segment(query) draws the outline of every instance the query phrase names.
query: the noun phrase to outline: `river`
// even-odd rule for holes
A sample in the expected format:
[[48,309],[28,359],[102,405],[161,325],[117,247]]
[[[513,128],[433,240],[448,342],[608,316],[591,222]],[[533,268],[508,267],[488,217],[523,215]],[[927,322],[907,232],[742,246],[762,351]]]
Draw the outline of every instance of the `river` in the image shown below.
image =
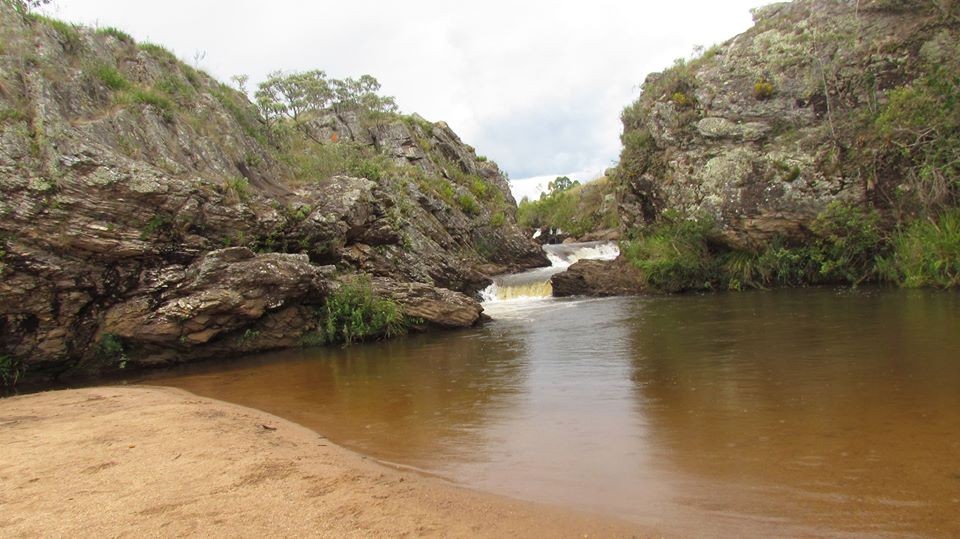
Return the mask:
[[[148,377],[147,383],[175,386],[203,395],[261,409],[314,428],[339,444],[381,460],[413,467],[467,486],[506,495],[614,515],[678,535],[708,536],[960,537],[960,296],[956,292],[826,288],[654,297],[595,299],[516,298],[545,292],[528,278],[510,278],[487,292],[486,310],[495,319],[477,329],[420,335],[360,346],[286,351],[236,360],[182,366]],[[576,247],[561,247],[560,265],[569,263]],[[597,257],[612,256],[600,246],[589,246]]]

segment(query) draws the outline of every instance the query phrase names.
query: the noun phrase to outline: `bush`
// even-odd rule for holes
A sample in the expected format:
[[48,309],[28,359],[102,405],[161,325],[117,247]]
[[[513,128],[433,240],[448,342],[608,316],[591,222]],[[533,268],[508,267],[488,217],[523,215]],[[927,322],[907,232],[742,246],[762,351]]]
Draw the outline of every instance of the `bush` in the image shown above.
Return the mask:
[[94,349],[95,357],[97,363],[96,367],[113,366],[124,369],[128,360],[123,342],[118,336],[111,333],[104,333],[101,336]]
[[406,333],[411,323],[410,319],[404,315],[400,306],[392,300],[379,297],[374,293],[369,278],[362,276],[341,284],[338,290],[330,295],[321,311],[320,330],[324,343],[342,343],[346,344],[376,338],[397,336]]
[[754,84],[753,93],[756,100],[766,100],[773,96],[774,92],[774,88],[773,84],[765,79],[760,79]]
[[960,286],[960,209],[954,208],[945,212],[936,219],[925,219],[915,221],[902,230],[895,233],[892,241],[893,253],[882,261],[881,267],[884,275],[887,279],[907,287],[939,287],[943,288]]
[[863,209],[843,202],[832,202],[821,212],[811,226],[811,230],[818,236],[813,247],[812,257],[819,265],[820,278],[830,282],[846,282],[855,285],[875,277],[877,273],[877,258],[883,247],[883,239],[879,223],[879,213],[873,209]]
[[164,120],[168,122],[173,121],[174,103],[167,97],[157,92],[146,89],[136,88],[129,93],[130,100],[134,103],[153,107]]
[[16,385],[22,377],[24,371],[24,367],[21,361],[10,356],[6,355],[0,355],[0,387],[11,387]]
[[234,177],[225,181],[223,187],[224,193],[231,199],[236,202],[246,202],[250,198],[252,191],[249,183],[247,179],[243,177]]
[[105,86],[115,91],[128,89],[129,83],[117,69],[109,65],[103,64],[95,67],[95,74]]
[[636,240],[621,242],[621,251],[628,261],[641,271],[648,286],[655,290],[666,292],[707,289],[712,288],[718,276],[718,267],[709,249],[708,240],[714,229],[714,224],[710,219],[686,220],[667,217],[666,221],[644,233]]
[[470,215],[475,215],[479,213],[480,207],[475,197],[467,193],[462,193],[456,197],[457,205],[466,213]]

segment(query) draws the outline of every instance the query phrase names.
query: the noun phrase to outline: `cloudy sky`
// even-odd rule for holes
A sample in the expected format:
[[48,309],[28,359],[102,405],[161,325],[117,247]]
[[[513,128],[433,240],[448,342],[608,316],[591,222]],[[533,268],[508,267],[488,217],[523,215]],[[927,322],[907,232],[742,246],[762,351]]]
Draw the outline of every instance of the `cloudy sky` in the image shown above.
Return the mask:
[[402,112],[417,112],[431,121],[444,120],[480,153],[495,159],[514,181],[521,194],[533,194],[536,185],[563,173],[583,180],[595,177],[616,160],[619,152],[620,110],[637,96],[645,74],[669,66],[675,58],[690,56],[694,46],[721,42],[747,29],[751,23],[749,8],[768,3],[763,0],[613,1],[491,1],[472,3],[426,0],[399,2],[365,0],[309,1],[204,1],[57,0],[44,10],[55,17],[96,26],[117,26],[138,39],[161,44],[225,82],[234,74],[246,73],[254,84],[276,69],[291,71],[318,68],[337,78],[368,73],[378,77],[386,94],[395,95]]

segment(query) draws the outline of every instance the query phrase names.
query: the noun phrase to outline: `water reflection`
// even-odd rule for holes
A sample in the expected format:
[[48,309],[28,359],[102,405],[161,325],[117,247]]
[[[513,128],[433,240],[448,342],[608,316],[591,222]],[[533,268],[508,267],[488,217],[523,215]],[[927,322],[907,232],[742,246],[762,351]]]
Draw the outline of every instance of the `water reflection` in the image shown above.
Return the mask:
[[182,367],[145,382],[179,387],[200,394],[250,406],[273,413],[318,430],[342,444],[385,460],[425,467],[437,461],[455,461],[485,452],[486,424],[514,407],[528,368],[522,361],[526,344],[507,335],[493,340],[474,333],[449,333],[436,336],[419,336],[388,342],[344,348],[326,348],[275,353],[232,363]]
[[[635,353],[632,376],[653,430],[657,453],[696,483],[682,494],[682,502],[709,510],[718,521],[735,522],[762,516],[797,521],[838,531],[951,536],[960,534],[955,516],[960,504],[960,341],[958,295],[938,292],[841,292],[816,290],[653,299],[633,322],[632,340]],[[706,482],[723,489],[724,497],[703,487]]]
[[385,460],[416,466],[472,486],[504,494],[613,513],[672,532],[697,536],[786,536],[887,535],[960,536],[960,396],[960,294],[937,292],[799,290],[720,295],[598,300],[544,300],[493,304],[488,310],[497,320],[475,330],[422,336],[368,346],[289,352],[223,364],[186,367],[149,382],[178,386],[200,394],[260,408],[316,429],[341,444]]

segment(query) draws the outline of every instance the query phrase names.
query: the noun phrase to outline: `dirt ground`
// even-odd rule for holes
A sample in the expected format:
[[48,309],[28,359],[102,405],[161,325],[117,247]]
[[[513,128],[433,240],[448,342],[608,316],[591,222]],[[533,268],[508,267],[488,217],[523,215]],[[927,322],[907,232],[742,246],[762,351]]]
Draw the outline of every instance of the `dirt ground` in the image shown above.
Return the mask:
[[270,414],[193,395],[173,388],[126,386],[48,392],[0,400],[0,536],[120,537],[181,536],[230,537],[324,536],[329,537],[636,537],[653,535],[625,523],[463,489],[435,478],[380,464],[332,444],[321,435]]

